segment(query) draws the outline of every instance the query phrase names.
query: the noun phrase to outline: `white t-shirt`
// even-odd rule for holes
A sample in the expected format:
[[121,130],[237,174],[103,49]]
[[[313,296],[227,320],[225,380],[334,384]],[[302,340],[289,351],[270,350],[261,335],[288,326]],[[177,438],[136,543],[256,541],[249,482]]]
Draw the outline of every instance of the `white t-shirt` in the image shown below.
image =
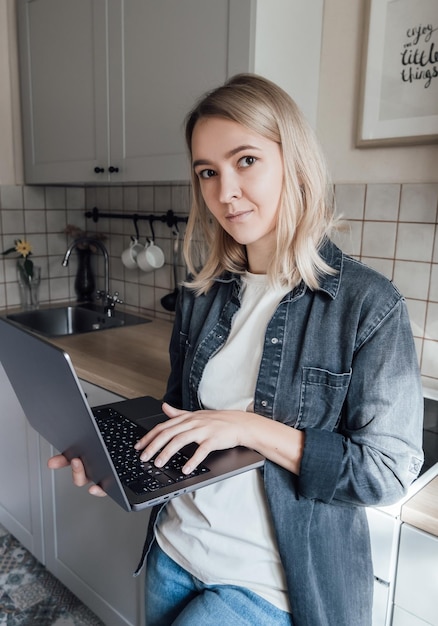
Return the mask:
[[[181,566],[206,584],[226,584],[243,586],[253,591],[284,611],[290,611],[284,573],[279,556],[261,474],[258,470],[253,470],[171,500],[160,517],[156,535],[160,547]],[[230,334],[226,344],[208,363],[203,373],[199,391],[202,404],[205,408],[216,409],[253,410],[253,402],[266,328],[279,302],[289,288],[272,288],[266,275],[247,274],[243,277],[243,291],[241,307],[234,317]]]

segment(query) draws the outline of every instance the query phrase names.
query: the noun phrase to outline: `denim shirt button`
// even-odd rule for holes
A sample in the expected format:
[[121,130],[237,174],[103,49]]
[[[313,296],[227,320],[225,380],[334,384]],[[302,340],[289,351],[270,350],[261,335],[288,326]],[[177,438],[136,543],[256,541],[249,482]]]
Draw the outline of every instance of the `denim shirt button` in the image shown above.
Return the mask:
[[267,400],[262,400],[261,402],[261,406],[266,407],[268,404]]
[[275,337],[274,336],[271,340],[272,345],[273,344],[277,344],[279,341],[279,339]]

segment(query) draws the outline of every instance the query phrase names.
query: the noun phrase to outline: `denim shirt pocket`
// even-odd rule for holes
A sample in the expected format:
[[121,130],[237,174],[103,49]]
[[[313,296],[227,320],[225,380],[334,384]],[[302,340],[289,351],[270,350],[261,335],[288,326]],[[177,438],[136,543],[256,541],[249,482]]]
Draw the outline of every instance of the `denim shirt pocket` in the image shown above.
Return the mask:
[[320,368],[304,367],[302,371],[302,376],[300,396],[300,406],[297,420],[295,427],[300,429],[315,428],[334,431],[339,423],[343,405],[348,389],[351,378],[351,371],[344,373],[335,373]]

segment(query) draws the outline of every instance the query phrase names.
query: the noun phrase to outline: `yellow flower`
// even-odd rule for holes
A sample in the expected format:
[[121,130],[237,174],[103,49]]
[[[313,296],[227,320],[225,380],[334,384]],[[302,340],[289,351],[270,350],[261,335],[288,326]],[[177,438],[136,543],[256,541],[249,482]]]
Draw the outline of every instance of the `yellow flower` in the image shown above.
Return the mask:
[[25,258],[31,253],[32,249],[32,247],[30,243],[25,240],[17,240],[15,243],[15,248],[16,252],[20,254],[21,256]]

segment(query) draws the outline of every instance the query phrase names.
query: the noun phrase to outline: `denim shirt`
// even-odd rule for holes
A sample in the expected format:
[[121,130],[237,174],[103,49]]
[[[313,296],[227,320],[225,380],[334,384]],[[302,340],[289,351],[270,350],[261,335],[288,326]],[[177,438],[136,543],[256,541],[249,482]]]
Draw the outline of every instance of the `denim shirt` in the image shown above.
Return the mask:
[[[312,291],[301,283],[281,300],[267,327],[254,401],[254,412],[306,432],[299,477],[267,460],[263,470],[265,487],[282,562],[286,576],[294,626],[368,626],[371,622],[373,577],[365,506],[390,504],[400,499],[421,468],[423,403],[421,383],[412,334],[404,300],[392,283],[378,273],[344,254],[332,242],[326,242],[320,254],[337,273],[321,276],[319,289]],[[218,279],[207,294],[196,297],[190,289],[182,289],[170,347],[171,369],[165,401],[190,411],[202,408],[198,391],[205,364],[226,342],[234,315],[240,306],[240,276],[228,274]],[[157,510],[151,519],[149,538],[157,515]]]

